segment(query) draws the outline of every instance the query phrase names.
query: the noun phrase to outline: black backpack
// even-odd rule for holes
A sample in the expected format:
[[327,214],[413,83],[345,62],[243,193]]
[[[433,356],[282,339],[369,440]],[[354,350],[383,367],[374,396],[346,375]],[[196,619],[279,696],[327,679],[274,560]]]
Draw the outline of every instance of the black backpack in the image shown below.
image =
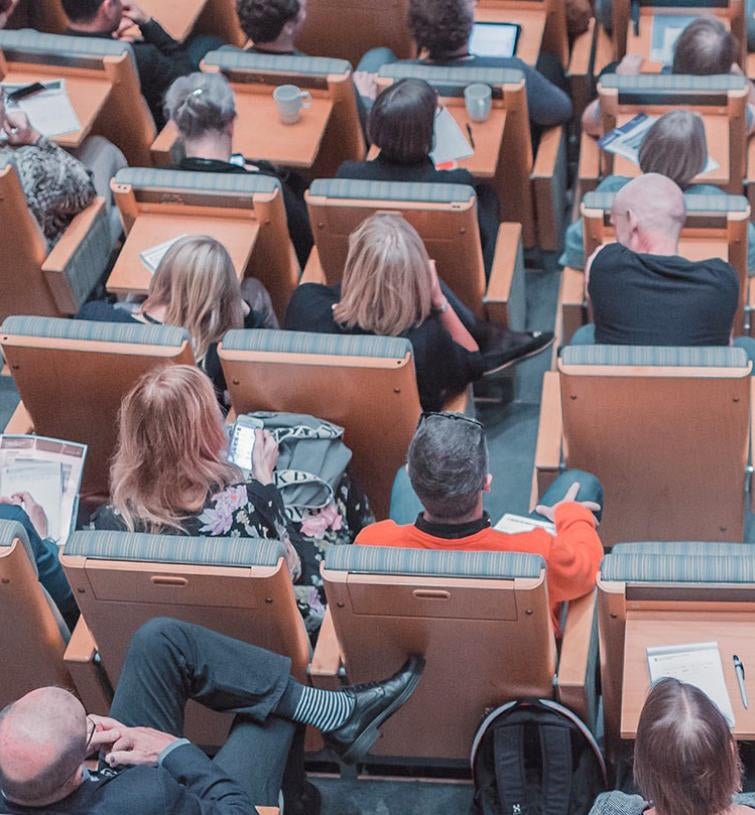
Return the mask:
[[576,715],[558,703],[546,700],[509,701],[488,714],[476,732],[471,755],[475,791],[471,815],[587,815],[597,795],[608,787],[607,769],[603,756],[592,734]]

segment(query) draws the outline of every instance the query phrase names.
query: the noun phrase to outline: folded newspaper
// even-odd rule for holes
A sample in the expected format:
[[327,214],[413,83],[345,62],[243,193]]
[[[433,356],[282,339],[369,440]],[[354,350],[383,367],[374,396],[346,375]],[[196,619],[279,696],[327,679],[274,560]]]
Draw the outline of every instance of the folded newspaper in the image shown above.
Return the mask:
[[0,496],[8,498],[17,493],[27,493],[44,509],[48,522],[48,537],[59,544],[64,544],[75,527],[78,509],[80,487],[87,451],[86,445],[33,435],[11,435],[1,434],[0,439]]
[[[639,153],[641,145],[648,131],[656,121],[658,117],[648,115],[644,113],[640,113],[621,126],[616,128],[602,138],[598,140],[598,145],[607,152],[622,156],[635,164],[639,165]],[[721,166],[709,155],[707,163],[702,172],[706,173]]]

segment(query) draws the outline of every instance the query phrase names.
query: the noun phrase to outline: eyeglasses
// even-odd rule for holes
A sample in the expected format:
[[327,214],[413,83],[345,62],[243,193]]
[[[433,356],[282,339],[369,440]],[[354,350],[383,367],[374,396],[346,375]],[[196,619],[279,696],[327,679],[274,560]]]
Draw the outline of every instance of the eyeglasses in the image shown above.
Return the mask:
[[417,427],[419,428],[424,422],[434,417],[439,417],[445,419],[464,422],[477,428],[484,434],[484,427],[482,423],[476,419],[467,416],[461,413],[434,411],[424,411],[420,416]]
[[88,755],[92,740],[97,728],[97,726],[95,722],[87,717],[87,723],[91,725],[91,730],[88,735],[85,745],[85,756]]

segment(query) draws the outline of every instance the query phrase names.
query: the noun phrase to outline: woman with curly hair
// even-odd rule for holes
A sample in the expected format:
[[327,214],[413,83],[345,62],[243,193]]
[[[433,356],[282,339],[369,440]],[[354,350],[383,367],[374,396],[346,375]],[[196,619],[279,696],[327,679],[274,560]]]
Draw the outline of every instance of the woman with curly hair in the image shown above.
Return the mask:
[[252,43],[249,50],[253,52],[281,55],[300,55],[295,46],[295,38],[306,17],[306,0],[237,0],[236,5],[240,26]]

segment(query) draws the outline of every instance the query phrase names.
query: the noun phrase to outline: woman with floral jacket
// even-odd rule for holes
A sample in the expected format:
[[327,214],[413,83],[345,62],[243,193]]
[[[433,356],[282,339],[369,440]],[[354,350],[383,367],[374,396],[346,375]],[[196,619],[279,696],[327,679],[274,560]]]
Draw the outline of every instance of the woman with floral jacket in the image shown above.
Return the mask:
[[227,460],[227,436],[211,382],[198,368],[180,365],[149,371],[124,399],[119,418],[119,442],[111,467],[112,503],[95,513],[91,527],[100,530],[118,530],[203,537],[242,537],[280,540],[287,549],[287,564],[295,585],[295,593],[309,633],[317,633],[324,614],[324,598],[319,569],[326,543],[351,543],[356,533],[372,519],[367,501],[353,488],[347,474],[341,480],[332,503],[320,511],[306,514],[299,523],[289,520],[273,478],[279,449],[271,434],[258,430],[250,464],[253,478],[245,481],[241,471]]

